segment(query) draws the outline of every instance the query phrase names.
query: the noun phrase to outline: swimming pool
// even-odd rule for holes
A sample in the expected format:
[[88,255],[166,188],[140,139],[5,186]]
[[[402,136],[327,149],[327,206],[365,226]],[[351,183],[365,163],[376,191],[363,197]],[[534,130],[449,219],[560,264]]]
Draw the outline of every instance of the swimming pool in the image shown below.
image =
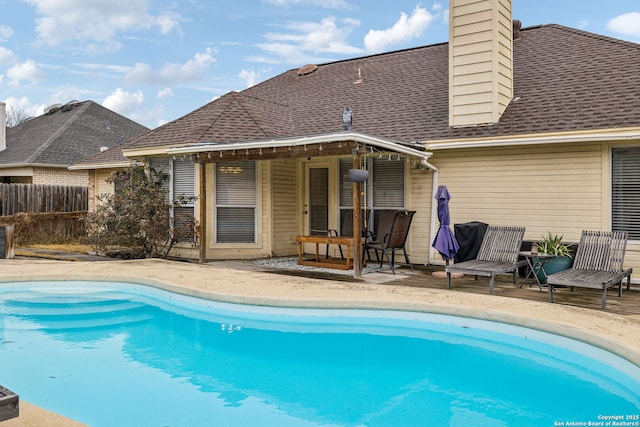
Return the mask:
[[458,317],[397,311],[287,309],[223,304],[174,294],[141,285],[103,282],[35,282],[0,284],[0,383],[30,402],[93,426],[136,426],[275,425],[279,426],[436,425],[551,425],[562,422],[598,422],[604,417],[621,415],[636,423],[640,408],[640,368],[616,356],[583,343],[529,329]]

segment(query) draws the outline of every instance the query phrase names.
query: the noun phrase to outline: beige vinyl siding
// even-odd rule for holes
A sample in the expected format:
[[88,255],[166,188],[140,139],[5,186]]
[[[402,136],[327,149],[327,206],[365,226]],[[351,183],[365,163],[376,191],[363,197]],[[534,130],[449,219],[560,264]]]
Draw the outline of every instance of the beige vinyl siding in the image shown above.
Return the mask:
[[452,0],[450,7],[450,73],[449,89],[450,97],[449,122],[451,126],[465,126],[497,122],[512,98],[512,37],[511,0]]
[[408,188],[407,203],[408,210],[415,210],[416,213],[413,219],[407,244],[409,255],[413,264],[427,264],[429,260],[429,253],[433,237],[430,235],[432,206],[433,200],[433,172],[414,168],[410,168],[408,174],[409,178],[407,181]]
[[289,160],[274,160],[272,167],[272,189],[273,193],[272,210],[273,238],[273,255],[280,256],[292,255],[297,253],[297,248],[295,241],[297,234],[298,224],[297,177],[297,165],[295,161]]
[[577,241],[583,229],[608,229],[609,225],[603,219],[603,184],[602,180],[603,154],[600,143],[587,143],[506,148],[457,150],[445,153],[436,153],[432,161],[440,168],[439,184],[447,185],[452,197],[450,204],[452,224],[473,221],[480,221],[496,225],[523,225],[527,227],[525,239],[535,240],[548,231],[565,235],[566,240]]
[[96,198],[104,194],[114,194],[114,189],[113,184],[107,183],[107,181],[111,176],[115,169],[96,169],[95,174],[95,192]]

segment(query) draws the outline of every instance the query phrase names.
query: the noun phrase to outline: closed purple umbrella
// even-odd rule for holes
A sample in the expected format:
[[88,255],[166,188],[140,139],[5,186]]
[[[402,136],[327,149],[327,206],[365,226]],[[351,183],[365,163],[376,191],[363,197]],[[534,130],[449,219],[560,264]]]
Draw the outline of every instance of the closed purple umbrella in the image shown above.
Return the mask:
[[450,195],[446,187],[442,185],[438,187],[435,197],[438,204],[438,217],[440,224],[432,245],[442,256],[448,264],[449,260],[454,258],[459,249],[459,245],[453,233],[450,228],[450,218],[449,205]]

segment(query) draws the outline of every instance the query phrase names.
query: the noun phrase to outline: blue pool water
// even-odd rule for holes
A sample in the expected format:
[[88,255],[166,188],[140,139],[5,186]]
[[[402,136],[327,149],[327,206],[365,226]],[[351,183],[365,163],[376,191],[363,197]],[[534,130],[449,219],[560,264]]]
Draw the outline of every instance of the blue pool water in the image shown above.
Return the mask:
[[583,343],[529,329],[450,316],[392,311],[282,309],[224,304],[182,296],[139,285],[121,283],[33,282],[0,284],[0,384],[19,394],[22,399],[93,426],[489,426],[550,426],[568,422],[597,422],[608,416],[623,416],[640,426],[640,368],[616,356]]

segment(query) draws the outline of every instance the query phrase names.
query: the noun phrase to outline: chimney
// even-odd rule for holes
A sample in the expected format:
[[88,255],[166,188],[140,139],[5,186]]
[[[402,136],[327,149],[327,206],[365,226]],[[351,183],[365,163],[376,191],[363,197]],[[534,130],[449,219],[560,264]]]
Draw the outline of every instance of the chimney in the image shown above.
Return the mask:
[[7,124],[6,109],[6,105],[4,102],[0,102],[0,151],[6,150],[6,130]]
[[513,32],[511,0],[450,0],[449,33],[449,125],[454,127],[486,125],[498,122],[513,96]]

